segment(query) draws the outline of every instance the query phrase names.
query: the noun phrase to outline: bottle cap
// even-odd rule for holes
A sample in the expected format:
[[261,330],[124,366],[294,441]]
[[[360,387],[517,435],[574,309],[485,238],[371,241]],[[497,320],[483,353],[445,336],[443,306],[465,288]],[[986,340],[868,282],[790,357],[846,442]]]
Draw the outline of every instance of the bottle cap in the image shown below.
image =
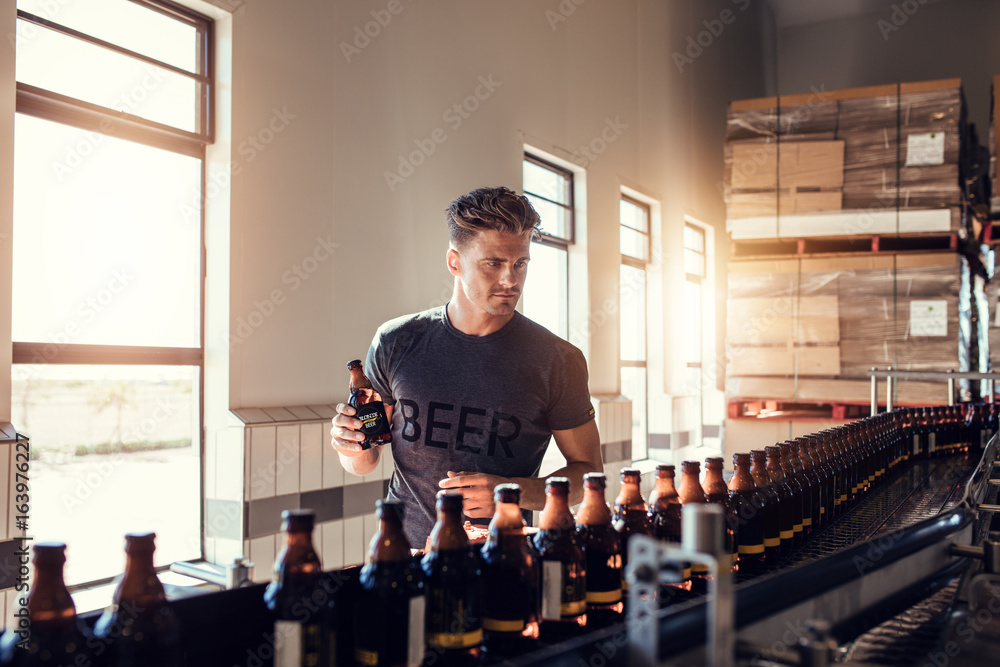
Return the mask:
[[663,478],[668,477],[673,478],[675,475],[675,466],[671,464],[657,464],[656,469],[658,477]]
[[641,477],[641,472],[639,469],[631,467],[625,467],[620,470],[620,480],[623,482],[638,483]]
[[682,472],[690,474],[700,474],[700,463],[697,461],[683,461],[682,464]]
[[496,486],[494,489],[494,498],[496,503],[512,503],[519,504],[521,496],[521,487],[515,483],[505,483]]
[[447,512],[451,512],[456,511],[461,512],[463,508],[463,496],[458,492],[442,490],[438,492],[437,496],[436,505],[437,510]]
[[37,565],[61,565],[65,563],[66,559],[65,555],[66,547],[65,543],[55,542],[46,542],[33,545],[33,563]]
[[546,493],[559,493],[563,495],[568,495],[570,488],[570,480],[565,477],[550,477],[546,479]]
[[740,466],[744,466],[750,463],[751,457],[750,453],[744,452],[734,453],[733,457],[734,465]]
[[282,514],[282,530],[286,532],[305,532],[312,531],[315,521],[315,514],[313,510],[304,508],[298,509],[283,510]]
[[126,553],[131,553],[147,551],[151,552],[155,550],[155,532],[135,532],[125,534],[126,548],[125,546]]
[[359,359],[354,359],[356,360],[349,361],[347,365],[348,369],[358,368],[362,368],[362,361]]
[[709,457],[705,459],[706,469],[720,469],[723,467],[724,461],[722,457]]
[[602,490],[606,489],[607,481],[604,473],[594,472],[586,473],[583,478],[585,486],[591,489]]
[[386,500],[380,499],[376,501],[376,514],[379,519],[388,518],[395,518],[401,522],[405,514],[405,506],[403,502],[396,500]]

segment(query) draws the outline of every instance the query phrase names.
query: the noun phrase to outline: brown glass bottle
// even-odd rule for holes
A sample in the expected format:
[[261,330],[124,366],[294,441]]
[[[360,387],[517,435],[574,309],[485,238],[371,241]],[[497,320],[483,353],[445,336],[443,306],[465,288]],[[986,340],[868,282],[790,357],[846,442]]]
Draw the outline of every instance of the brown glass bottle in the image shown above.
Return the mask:
[[481,569],[469,542],[462,520],[463,496],[459,493],[442,491],[437,494],[436,506],[437,518],[430,535],[430,548],[420,561],[424,575],[426,602],[426,625],[427,661],[447,665],[474,665],[480,660],[483,635],[482,594]]
[[702,485],[706,498],[708,502],[722,505],[726,516],[725,527],[724,544],[730,556],[732,565],[736,566],[738,555],[737,540],[736,533],[739,521],[736,515],[736,509],[730,497],[730,493],[726,483],[723,478],[723,457],[709,457],[705,459],[706,472]]
[[750,473],[758,487],[764,495],[765,503],[762,513],[763,521],[763,533],[764,555],[765,562],[770,566],[778,562],[781,553],[780,542],[780,520],[779,516],[781,499],[777,487],[772,481],[766,469],[766,452],[762,450],[753,450],[750,452],[751,462]]
[[786,476],[781,466],[781,453],[779,445],[765,447],[767,462],[766,468],[780,499],[779,511],[780,552],[783,557],[792,553],[795,547],[794,532],[797,517],[796,513],[795,490],[791,485],[787,483]]
[[94,636],[98,643],[106,643],[109,663],[119,667],[176,667],[183,663],[180,641],[180,626],[166,599],[164,588],[156,575],[153,563],[155,533],[135,533],[126,535],[126,564],[124,574],[113,595],[112,602],[95,624]]
[[403,531],[404,506],[402,502],[377,500],[376,515],[379,520],[378,530],[370,542],[368,563],[361,569],[356,610],[354,615],[355,659],[358,664],[379,667],[413,667],[421,664],[424,658],[425,640],[424,634],[425,604],[423,577],[417,564],[411,557],[410,545]]
[[729,483],[729,490],[739,523],[736,532],[738,547],[738,568],[741,573],[752,574],[761,572],[765,563],[764,530],[763,511],[766,504],[766,497],[759,490],[750,472],[751,458],[749,453],[735,453],[734,458],[734,473]]
[[533,542],[540,561],[541,572],[540,603],[541,637],[547,641],[561,639],[572,635],[587,624],[586,601],[586,561],[576,533],[574,519],[569,507],[570,481],[564,477],[551,477],[546,480],[546,502],[539,518],[539,530],[534,536]]
[[804,537],[808,539],[820,526],[822,519],[823,496],[822,480],[809,453],[807,443],[804,438],[796,438],[793,442],[792,453],[792,462],[799,470],[801,479],[810,496],[809,506],[810,510],[810,516],[808,521],[804,520]]
[[356,412],[354,416],[363,423],[359,430],[366,438],[360,443],[361,449],[369,449],[374,446],[386,444],[391,441],[391,428],[380,393],[374,389],[370,379],[365,375],[361,360],[353,360],[348,363],[348,368],[350,372],[350,395],[348,403],[355,408]]
[[793,530],[793,545],[797,550],[802,544],[806,519],[811,517],[811,505],[807,505],[808,499],[807,493],[799,477],[798,472],[791,462],[791,446],[789,442],[779,443],[779,448],[781,452],[781,467],[785,475],[785,482],[793,489],[793,516],[795,523]]
[[[700,481],[700,463],[696,461],[684,461],[681,468],[682,472],[680,484],[677,489],[682,506],[691,503],[707,503],[707,499]],[[696,563],[691,563],[691,576],[692,590],[698,592],[706,592],[709,573],[708,568],[704,565]]]
[[489,535],[481,550],[483,591],[483,652],[491,661],[519,655],[530,650],[539,636],[538,601],[539,567],[528,547],[524,521],[520,508],[521,488],[518,484],[508,483],[496,486],[494,490],[495,514],[489,526]]
[[635,468],[622,468],[620,472],[621,485],[619,493],[615,501],[612,520],[615,529],[619,534],[621,545],[621,556],[623,568],[628,564],[628,543],[632,535],[636,534],[651,535],[651,529],[648,514],[648,507],[640,491],[641,472]]
[[593,625],[596,617],[602,620],[612,620],[623,611],[622,594],[623,580],[620,536],[613,526],[611,510],[605,499],[606,479],[604,473],[587,473],[584,477],[584,498],[577,510],[575,519],[577,536],[585,556],[586,580],[586,596],[588,616],[588,624]]
[[34,571],[26,600],[17,597],[16,602],[27,602],[24,606],[19,605],[14,619],[7,622],[10,626],[0,642],[0,666],[33,667],[71,665],[90,665],[96,659],[83,624],[77,617],[74,603],[64,583],[65,543],[40,543],[33,546],[33,559]]
[[[652,536],[662,541],[678,544],[681,542],[681,512],[682,506],[675,485],[675,466],[668,464],[658,464],[656,468],[656,476],[653,489],[649,498],[649,516]],[[679,583],[689,582],[691,575],[690,563],[682,562],[679,566]]]

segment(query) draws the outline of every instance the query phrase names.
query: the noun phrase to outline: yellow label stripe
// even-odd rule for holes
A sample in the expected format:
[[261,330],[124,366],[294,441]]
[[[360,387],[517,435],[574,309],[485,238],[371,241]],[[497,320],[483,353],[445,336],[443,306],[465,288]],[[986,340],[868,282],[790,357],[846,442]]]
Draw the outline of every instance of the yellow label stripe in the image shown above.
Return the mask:
[[505,620],[486,618],[484,616],[483,623],[484,630],[496,632],[519,632],[524,629],[525,623],[523,619],[513,620]]
[[586,600],[580,600],[567,603],[562,603],[560,606],[560,616],[576,616],[582,614],[586,609]]
[[794,526],[793,532],[802,532],[803,528],[803,524],[799,523]]
[[357,648],[355,650],[355,658],[358,663],[365,665],[374,666],[378,664],[378,652],[367,651]]
[[807,518],[803,518],[803,526],[811,526],[812,522],[811,517]]
[[792,539],[793,537],[793,530],[789,530],[785,531],[781,531],[780,536],[781,539],[784,540]]
[[764,538],[764,547],[775,547],[780,546],[780,538]]
[[622,595],[622,589],[618,588],[610,591],[587,591],[586,596],[586,602],[591,603],[608,603],[621,601]]
[[764,544],[760,544],[748,545],[741,544],[739,547],[739,554],[760,554],[764,552]]
[[432,633],[428,634],[426,640],[428,645],[445,649],[464,648],[475,646],[481,643],[483,633],[481,628],[474,631],[463,633]]

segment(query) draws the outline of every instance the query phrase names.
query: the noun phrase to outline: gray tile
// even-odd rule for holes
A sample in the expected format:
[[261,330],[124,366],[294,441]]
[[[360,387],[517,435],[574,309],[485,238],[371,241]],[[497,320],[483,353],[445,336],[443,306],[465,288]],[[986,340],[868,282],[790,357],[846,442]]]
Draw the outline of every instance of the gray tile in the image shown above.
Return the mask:
[[343,487],[344,491],[344,518],[348,518],[360,516],[366,516],[374,513],[376,500],[384,498],[384,479],[371,482]]
[[622,459],[621,449],[622,443],[620,442],[615,442],[611,443],[607,443],[601,446],[602,450],[602,455],[603,461],[608,462],[618,461]]
[[677,438],[676,447],[687,447],[690,443],[690,439],[691,431],[683,431],[677,433]]
[[720,425],[704,425],[704,423],[702,427],[703,431],[703,438],[715,438],[720,436]]
[[[26,540],[17,539],[11,540],[0,541],[0,589],[12,588],[17,583],[17,579],[22,564],[22,560],[17,551],[23,547],[27,548],[29,553],[26,559],[30,560],[30,546],[31,542]],[[23,563],[27,566],[27,560]]]
[[621,452],[622,460],[632,460],[633,456],[632,451],[632,441],[628,440],[621,443]]
[[280,532],[281,526],[281,512],[287,509],[300,509],[300,494],[287,494],[284,495],[250,501],[248,511],[249,518],[246,539],[251,539]]
[[205,499],[205,536],[212,538],[222,538],[238,540],[242,539],[240,528],[245,525],[245,517],[241,516],[241,511],[246,505],[237,501]]
[[316,514],[316,523],[338,520],[344,517],[344,487],[323,489],[301,493],[301,507],[312,509]]
[[658,433],[650,433],[648,436],[649,449],[658,449],[669,450],[671,446],[670,439],[671,439],[670,434]]

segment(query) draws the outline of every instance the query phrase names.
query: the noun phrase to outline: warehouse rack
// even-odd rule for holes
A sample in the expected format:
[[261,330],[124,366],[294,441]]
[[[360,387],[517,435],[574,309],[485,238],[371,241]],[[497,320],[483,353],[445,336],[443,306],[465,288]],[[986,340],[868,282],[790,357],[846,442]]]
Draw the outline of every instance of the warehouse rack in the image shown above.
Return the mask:
[[948,394],[948,405],[955,405],[955,380],[982,380],[986,382],[986,396],[987,402],[992,403],[997,379],[1000,375],[994,372],[964,372],[951,370],[945,371],[909,371],[895,370],[890,367],[885,370],[873,368],[868,372],[871,382],[871,414],[877,414],[879,410],[878,395],[878,379],[886,379],[886,399],[884,404],[887,411],[894,408],[894,385],[897,380],[947,380]]

